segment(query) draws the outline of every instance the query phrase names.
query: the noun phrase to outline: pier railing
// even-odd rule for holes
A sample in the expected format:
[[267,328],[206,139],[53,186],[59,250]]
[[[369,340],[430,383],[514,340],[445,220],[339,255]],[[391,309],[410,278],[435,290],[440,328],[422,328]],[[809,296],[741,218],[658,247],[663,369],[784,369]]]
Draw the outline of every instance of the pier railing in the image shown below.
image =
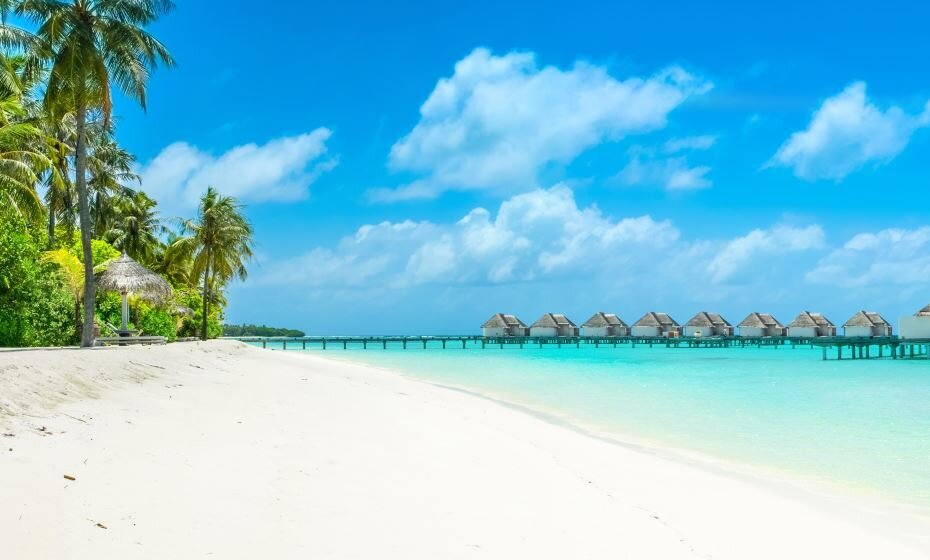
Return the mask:
[[930,359],[930,339],[902,339],[896,336],[882,337],[847,337],[843,336],[825,337],[700,337],[577,336],[567,337],[555,336],[529,337],[458,335],[435,335],[425,336],[390,335],[386,336],[315,336],[293,337],[223,337],[229,339],[260,345],[264,348],[287,350],[328,349],[470,349],[486,349],[564,347],[630,347],[705,348],[786,347],[822,348],[822,360],[835,359]]

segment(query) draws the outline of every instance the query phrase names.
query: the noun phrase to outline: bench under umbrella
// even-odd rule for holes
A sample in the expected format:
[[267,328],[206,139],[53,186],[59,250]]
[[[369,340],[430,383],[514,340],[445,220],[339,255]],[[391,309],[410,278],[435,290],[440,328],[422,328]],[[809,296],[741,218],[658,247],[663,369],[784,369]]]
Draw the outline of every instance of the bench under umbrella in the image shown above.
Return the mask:
[[97,280],[99,287],[104,290],[120,293],[122,300],[122,318],[120,336],[129,336],[128,323],[129,310],[128,305],[128,297],[130,293],[151,301],[159,302],[169,299],[173,293],[170,285],[164,278],[145,267],[124,253],[121,257],[110,263]]

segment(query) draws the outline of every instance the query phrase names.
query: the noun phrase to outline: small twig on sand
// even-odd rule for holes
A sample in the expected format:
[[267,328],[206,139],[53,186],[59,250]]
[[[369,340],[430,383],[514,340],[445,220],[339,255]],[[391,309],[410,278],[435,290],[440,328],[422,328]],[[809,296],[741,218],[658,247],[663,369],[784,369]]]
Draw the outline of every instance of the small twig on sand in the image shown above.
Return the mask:
[[151,367],[164,370],[165,369],[167,369],[165,367],[153,364],[144,364],[132,361],[129,362],[129,363],[140,366],[145,367]]
[[103,529],[107,529],[107,526],[99,522],[95,524],[97,525],[96,526]]
[[65,479],[72,481],[75,481],[76,479],[75,477],[67,474],[63,475]]
[[83,419],[79,418],[69,414],[63,414],[68,417],[86,424],[87,422]]

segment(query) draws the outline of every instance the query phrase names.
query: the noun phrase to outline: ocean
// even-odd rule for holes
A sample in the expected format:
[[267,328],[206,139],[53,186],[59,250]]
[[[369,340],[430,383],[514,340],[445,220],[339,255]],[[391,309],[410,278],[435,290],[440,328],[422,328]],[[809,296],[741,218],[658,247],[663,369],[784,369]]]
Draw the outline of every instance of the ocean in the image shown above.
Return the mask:
[[930,360],[864,360],[822,361],[820,349],[782,347],[707,349],[574,347],[509,349],[416,349],[305,350],[332,358],[349,360],[386,368],[420,380],[462,389],[540,413],[583,430],[620,441],[719,461],[739,469],[785,477],[815,487],[880,498],[930,515]]

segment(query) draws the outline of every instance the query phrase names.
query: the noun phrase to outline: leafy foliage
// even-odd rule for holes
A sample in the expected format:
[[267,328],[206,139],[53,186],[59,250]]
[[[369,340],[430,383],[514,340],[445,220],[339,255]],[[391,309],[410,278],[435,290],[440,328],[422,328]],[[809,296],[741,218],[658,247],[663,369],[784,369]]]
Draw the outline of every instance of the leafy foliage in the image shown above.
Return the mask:
[[36,237],[28,232],[23,221],[13,216],[0,216],[0,346],[48,346],[69,344],[74,341],[75,333],[73,318],[73,298],[54,271],[54,265],[42,262],[39,242]]

